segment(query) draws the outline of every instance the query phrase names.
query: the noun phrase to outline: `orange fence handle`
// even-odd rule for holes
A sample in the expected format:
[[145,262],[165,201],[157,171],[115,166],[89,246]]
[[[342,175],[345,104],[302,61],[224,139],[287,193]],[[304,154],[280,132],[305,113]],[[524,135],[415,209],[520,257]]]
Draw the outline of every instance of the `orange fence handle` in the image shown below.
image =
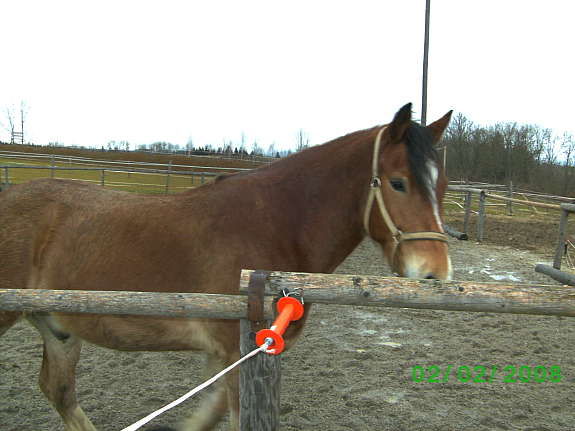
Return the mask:
[[297,298],[287,296],[279,299],[277,303],[277,310],[279,314],[270,329],[264,329],[257,332],[255,342],[259,347],[265,343],[266,338],[271,338],[273,343],[267,353],[278,355],[284,350],[285,344],[282,336],[291,321],[299,320],[304,315],[304,308],[301,302]]

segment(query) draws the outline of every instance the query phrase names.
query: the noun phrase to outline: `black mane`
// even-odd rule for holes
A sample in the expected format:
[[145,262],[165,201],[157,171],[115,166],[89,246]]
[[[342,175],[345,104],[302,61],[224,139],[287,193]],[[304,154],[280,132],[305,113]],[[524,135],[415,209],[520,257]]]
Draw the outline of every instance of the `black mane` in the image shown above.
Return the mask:
[[427,163],[431,161],[435,162],[438,169],[440,169],[438,152],[433,145],[433,137],[431,133],[427,128],[420,125],[413,121],[408,128],[406,134],[406,139],[410,168],[415,178],[416,183],[426,194],[430,192],[427,186],[431,181],[429,169]]

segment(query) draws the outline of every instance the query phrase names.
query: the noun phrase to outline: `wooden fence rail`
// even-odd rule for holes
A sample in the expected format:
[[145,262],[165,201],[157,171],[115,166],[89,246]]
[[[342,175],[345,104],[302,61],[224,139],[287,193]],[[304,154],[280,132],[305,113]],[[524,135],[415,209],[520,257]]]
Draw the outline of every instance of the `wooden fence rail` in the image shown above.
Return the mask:
[[[566,289],[560,286],[519,284],[483,283],[460,281],[417,280],[404,278],[330,274],[319,274],[272,272],[266,284],[266,296],[277,295],[283,288],[302,289],[305,302],[342,305],[356,305],[382,307],[527,314],[575,316],[575,289]],[[0,309],[14,311],[28,311],[111,314],[134,314],[154,316],[237,319],[246,317],[247,300],[245,295],[252,270],[242,270],[240,282],[240,295],[231,295],[188,293],[172,293],[22,289],[0,289]],[[273,316],[271,298],[267,298],[265,306],[267,319]]]
[[[139,161],[119,160],[112,160],[94,159],[83,157],[52,154],[33,153],[25,152],[10,152],[0,150],[0,158],[8,158],[26,160],[49,160],[53,163],[55,161],[68,163],[83,164],[110,165],[128,165],[151,166],[168,166],[168,164],[163,163]],[[225,167],[172,164],[172,168],[201,169],[232,171],[245,171],[253,169],[251,168]]]
[[508,202],[512,202],[533,207],[537,207],[558,210],[562,209],[559,204],[551,204],[539,202],[524,200],[513,198],[506,197],[491,193],[485,193],[486,197],[494,199]]
[[[225,295],[194,293],[170,293],[114,291],[47,290],[37,289],[0,289],[0,310],[35,312],[48,312],[139,315],[162,317],[238,319],[247,317],[247,298],[243,295]],[[265,306],[265,318],[273,318],[272,303],[272,298],[267,298]]]
[[221,175],[220,173],[193,171],[176,171],[169,169],[161,170],[163,169],[133,168],[97,167],[72,167],[50,166],[36,166],[32,165],[14,166],[9,165],[7,166],[1,165],[0,169],[24,169],[47,170],[56,171],[54,170],[67,171],[101,171],[130,173],[160,174],[165,175],[170,174],[198,176],[202,174],[208,176],[216,176]]
[[[0,181],[5,186],[11,186],[9,174],[10,169],[50,170],[50,178],[54,178],[54,171],[75,171],[100,172],[100,180],[96,180],[82,179],[82,181],[97,183],[103,186],[107,185],[112,187],[135,186],[148,186],[162,188],[167,195],[170,191],[170,189],[187,188],[191,187],[179,187],[171,186],[170,176],[189,176],[193,184],[194,177],[200,177],[200,184],[205,184],[207,177],[215,177],[222,174],[211,172],[177,171],[171,170],[169,164],[167,170],[140,168],[127,168],[127,169],[112,167],[76,167],[46,166],[6,166],[0,165],[0,169],[5,173]],[[111,182],[109,179],[106,183],[106,172],[112,173],[139,174],[151,174],[164,175],[166,178],[164,184],[144,184],[135,182],[125,183]]]
[[[306,303],[312,303],[422,309],[543,315],[571,316],[575,318],[575,289],[566,289],[562,286],[490,283],[482,283],[459,281],[417,280],[404,278],[330,274],[286,273],[272,271],[267,284],[266,295],[277,295],[283,288],[294,289],[302,289],[303,297]],[[245,292],[252,271],[244,270],[241,275],[240,291]]]

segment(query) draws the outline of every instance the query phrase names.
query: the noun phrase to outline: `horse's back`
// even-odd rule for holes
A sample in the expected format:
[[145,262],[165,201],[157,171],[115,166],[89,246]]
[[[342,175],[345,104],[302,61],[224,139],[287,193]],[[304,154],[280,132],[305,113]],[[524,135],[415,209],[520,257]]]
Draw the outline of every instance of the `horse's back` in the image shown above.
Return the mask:
[[55,241],[60,248],[66,245],[61,243],[62,237],[66,230],[73,229],[74,220],[93,214],[96,210],[114,202],[133,199],[130,194],[111,191],[74,181],[62,180],[43,179],[9,187],[0,193],[0,266],[0,288],[36,288],[40,286],[31,285],[32,274],[38,271],[45,261],[44,257],[53,248]]
[[192,202],[173,196],[151,196],[115,191],[73,181],[43,179],[15,186],[0,194],[0,265],[0,288],[11,288],[156,291],[163,289],[177,291],[190,291],[190,286],[200,281],[206,265],[201,258],[209,247],[218,245],[214,237],[210,242],[206,237],[210,231],[206,226],[213,218],[201,213],[207,199],[194,197]]

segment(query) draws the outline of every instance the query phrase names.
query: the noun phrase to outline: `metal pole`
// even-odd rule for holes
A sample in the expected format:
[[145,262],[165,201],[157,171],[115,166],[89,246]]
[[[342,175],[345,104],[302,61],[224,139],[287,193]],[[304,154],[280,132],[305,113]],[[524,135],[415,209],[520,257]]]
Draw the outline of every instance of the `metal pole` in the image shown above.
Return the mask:
[[429,30],[430,8],[430,0],[426,0],[425,23],[424,51],[423,66],[423,73],[422,96],[422,104],[421,123],[424,127],[426,125],[427,103],[427,92],[428,70],[428,61],[429,39]]

